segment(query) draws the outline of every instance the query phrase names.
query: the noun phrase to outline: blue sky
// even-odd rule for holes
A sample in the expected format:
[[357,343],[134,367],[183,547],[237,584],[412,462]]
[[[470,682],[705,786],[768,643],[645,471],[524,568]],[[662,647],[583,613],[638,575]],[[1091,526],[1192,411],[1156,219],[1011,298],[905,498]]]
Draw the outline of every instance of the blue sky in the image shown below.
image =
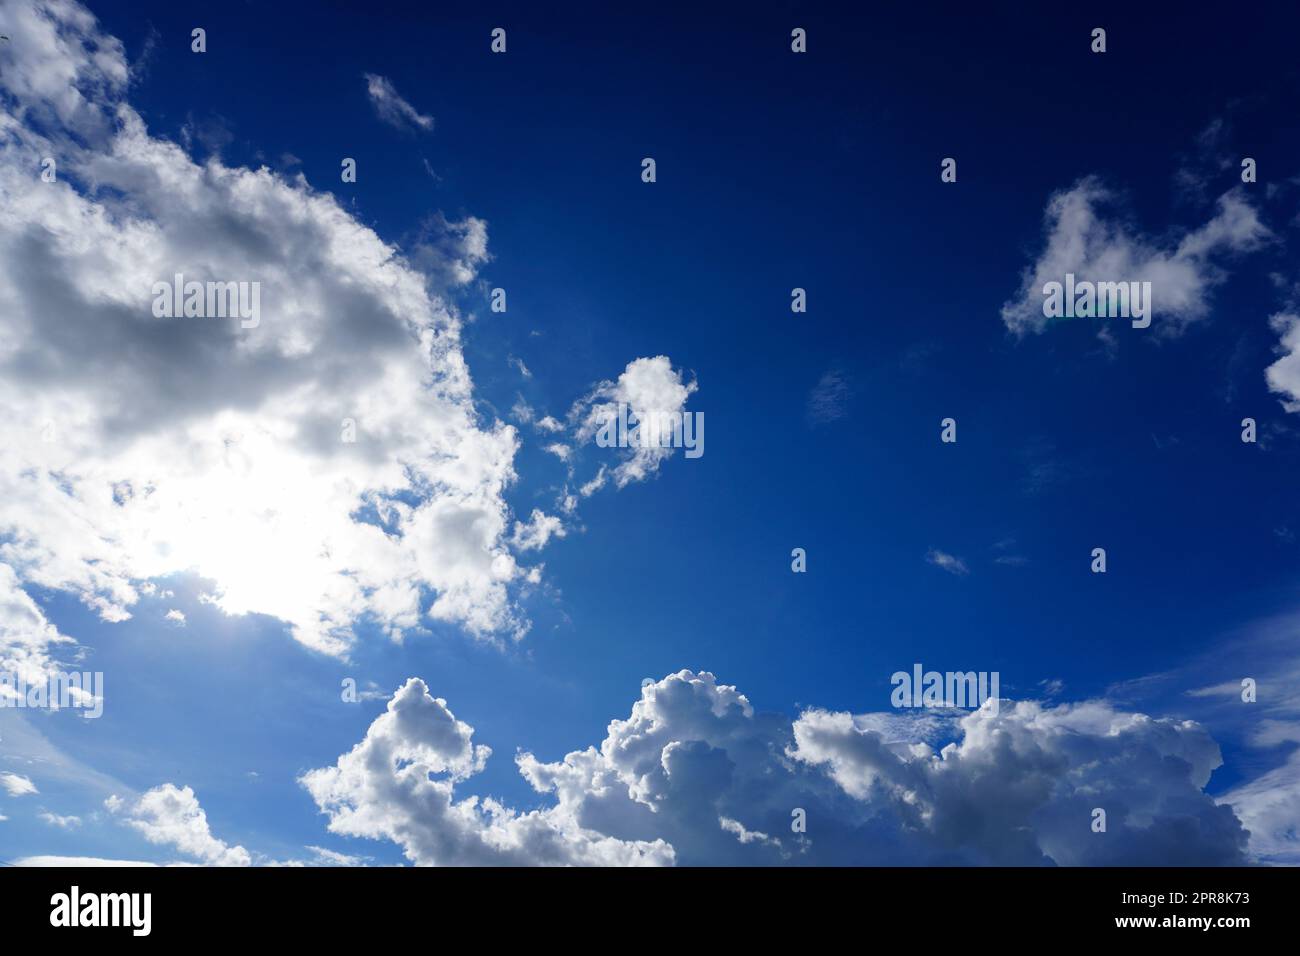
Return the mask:
[[[1295,131],[1279,120],[1294,106],[1287,29],[1118,7],[1030,15],[1008,4],[977,15],[928,11],[810,12],[795,3],[714,12],[571,7],[563,15],[499,6],[482,14],[370,3],[363,12],[311,5],[91,3],[98,26],[61,21],[82,37],[120,38],[130,80],[84,96],[106,115],[123,103],[182,157],[230,170],[266,168],[286,195],[334,196],[338,211],[401,254],[446,311],[473,384],[454,403],[474,429],[515,434],[513,480],[490,492],[510,516],[492,551],[541,569],[495,593],[474,591],[472,609],[434,620],[435,574],[399,644],[372,608],[349,621],[346,651],[294,639],[277,598],[236,613],[207,600],[224,582],[133,553],[85,560],[134,584],[129,620],[106,621],[85,576],[39,553],[63,540],[40,498],[0,514],[0,553],[40,611],[106,681],[104,717],[0,711],[0,766],[39,792],[0,795],[0,856],[229,861],[195,852],[146,795],[165,784],[191,789],[221,843],[257,860],[303,860],[311,846],[381,862],[485,862],[347,830],[302,776],[333,765],[366,735],[388,699],[413,676],[494,754],[454,792],[498,799],[521,813],[556,803],[521,775],[514,755],[545,761],[601,744],[610,721],[627,719],[644,681],[688,669],[736,687],[838,787],[825,812],[856,836],[837,862],[1182,862],[1159,839],[1160,815],[1200,821],[1205,855],[1190,860],[1294,862],[1300,771],[1295,654],[1287,652],[1300,577],[1287,316],[1295,316]],[[1211,778],[1124,823],[1128,850],[1094,857],[1049,834],[1027,856],[999,860],[971,836],[932,833],[919,849],[890,829],[884,810],[833,809],[890,775],[800,737],[800,714],[885,714],[892,673],[918,663],[1000,674],[1003,698],[1199,722],[1223,755]],[[320,237],[253,203],[230,222],[179,181],[139,173],[178,158],[138,159],[113,152],[122,130],[66,112],[40,86],[29,2],[5,3],[0,70],[5,112],[21,128],[3,162],[32,186],[73,192],[112,211],[118,225],[137,215],[158,229],[157,262],[270,261],[263,319],[274,330],[288,289],[325,316],[348,309],[357,274],[330,276],[295,249]],[[669,455],[645,479],[576,494],[600,469],[618,465],[575,427],[635,359],[662,357],[707,422],[705,455]],[[1146,264],[1174,260],[1177,292],[1157,284],[1150,330],[1102,318],[1024,329],[1007,319],[1056,234]],[[54,336],[4,359],[8,374],[94,407],[88,382],[151,379],[142,360],[163,333],[94,357]],[[264,366],[194,358],[134,437],[217,419],[240,402],[221,382],[289,408],[254,378]],[[583,841],[664,839],[681,862],[825,862],[812,850],[785,845],[770,860],[573,801]],[[1248,849],[1215,841],[1215,801],[1267,778],[1247,802],[1256,821]],[[34,226],[59,233],[57,209],[27,206],[3,229],[14,281]],[[377,75],[428,124],[386,120],[364,79]],[[534,508],[563,526],[537,551],[509,545]],[[367,332],[323,322],[340,362],[372,347]],[[64,146],[56,185],[19,166],[40,145]],[[1049,215],[1052,196],[1076,197],[1093,218],[1082,225]],[[125,441],[108,419],[82,439],[96,455]],[[961,739],[955,725],[890,730],[899,740]],[[1254,676],[1262,689],[1256,705],[1235,704],[1221,686]],[[745,797],[717,798],[773,841],[770,807],[744,818]],[[159,444],[138,447],[132,475],[149,475]],[[345,677],[383,693],[345,705]],[[470,248],[465,223],[482,223],[486,256]],[[1034,820],[1069,802],[1055,783]],[[473,278],[439,279],[449,261],[469,264]],[[808,53],[790,52],[790,29],[808,30]],[[940,419],[957,419],[958,442],[939,442]],[[1090,30],[1107,28],[1107,52],[1090,53]],[[493,27],[509,35],[505,55],[488,51]],[[791,288],[807,289],[808,312],[792,313]],[[806,549],[808,572],[791,573],[791,548]],[[1241,182],[1243,156],[1258,161],[1258,182]],[[489,290],[509,294],[506,313],[489,311]],[[190,51],[190,29],[207,30],[207,52]],[[1254,417],[1261,439],[1242,443],[1243,417]],[[357,182],[340,181],[343,157],[356,158]],[[939,163],[955,157],[959,179],[943,183]],[[642,183],[643,157],[657,160],[657,182]],[[1090,572],[1093,548],[1105,547],[1104,575]]]

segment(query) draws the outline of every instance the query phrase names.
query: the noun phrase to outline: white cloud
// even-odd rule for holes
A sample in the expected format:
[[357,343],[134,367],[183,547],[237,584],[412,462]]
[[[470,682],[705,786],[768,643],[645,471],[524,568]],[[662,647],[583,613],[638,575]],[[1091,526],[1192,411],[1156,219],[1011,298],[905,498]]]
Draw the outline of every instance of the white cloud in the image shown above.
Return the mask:
[[427,132],[434,128],[434,117],[421,114],[408,102],[400,96],[390,80],[380,75],[367,73],[363,75],[366,81],[368,94],[378,116],[387,123],[399,129]]
[[[261,613],[287,622],[297,640],[324,653],[347,655],[356,621],[367,616],[395,637],[430,616],[490,641],[527,630],[509,589],[527,574],[509,554],[510,515],[502,494],[514,479],[515,429],[501,422],[481,422],[460,343],[461,322],[443,292],[469,280],[486,256],[486,228],[480,220],[438,224],[446,241],[420,244],[420,269],[305,178],[193,160],[179,145],[154,137],[124,98],[128,74],[120,45],[77,5],[26,0],[9,5],[14,42],[4,49],[6,89],[0,96],[0,191],[11,197],[0,225],[0,435],[0,563],[0,603],[29,619],[35,611],[14,594],[13,581],[73,593],[108,621],[125,620],[148,579],[187,570],[213,582],[210,600],[228,614]],[[262,317],[256,329],[217,318],[158,319],[152,313],[152,286],[180,272],[193,281],[260,281]],[[34,666],[56,635],[47,629],[19,644]],[[42,184],[30,172],[44,155],[59,156],[59,181]],[[356,442],[341,441],[343,420],[356,422]],[[12,629],[0,620],[7,653],[15,653]]]
[[[668,355],[635,359],[629,363],[616,381],[604,381],[595,386],[587,396],[575,403],[569,414],[569,420],[576,424],[575,434],[578,441],[592,442],[602,428],[617,420],[621,403],[644,425],[664,422],[685,413],[686,400],[698,387],[695,381],[683,383],[681,373],[673,368]],[[623,461],[611,471],[616,486],[621,488],[632,482],[643,480],[658,472],[659,465],[673,454],[674,447],[649,442],[622,450]],[[583,489],[585,497],[604,483],[602,472]]]
[[[1247,835],[1229,807],[1217,805],[1203,790],[1220,757],[1218,747],[1201,727],[1190,721],[1159,720],[1094,702],[1053,707],[1004,701],[998,713],[936,719],[933,714],[895,713],[859,715],[810,709],[796,719],[757,712],[736,688],[718,684],[712,674],[683,671],[644,687],[628,718],[610,722],[605,740],[550,764],[521,752],[515,762],[534,790],[553,795],[553,806],[521,815],[489,798],[454,799],[455,786],[481,769],[490,753],[472,742],[472,731],[414,677],[402,687],[359,744],[331,767],[310,771],[302,781],[339,834],[395,841],[418,864],[586,864],[630,861],[685,864],[794,863],[847,864],[1098,864],[1243,863]],[[1091,832],[1092,808],[1108,811],[1108,833]],[[805,810],[807,833],[792,832],[792,810]],[[952,741],[937,748],[931,741],[947,735]]]
[[9,796],[16,797],[39,793],[38,790],[30,779],[24,776],[10,772],[0,773],[0,787],[3,787]]
[[825,424],[843,417],[847,414],[847,406],[851,393],[848,379],[840,370],[832,369],[825,373],[811,391],[807,405],[807,412],[809,419],[814,425]]
[[960,558],[937,549],[931,549],[927,554],[927,562],[957,576],[964,576],[969,574],[969,569],[964,560]]
[[249,852],[240,846],[231,846],[212,835],[205,813],[191,787],[180,788],[168,782],[150,790],[137,799],[127,800],[114,796],[107,799],[104,804],[110,812],[121,817],[126,824],[141,833],[150,843],[169,846],[205,864],[223,866],[248,866],[252,862]]
[[1281,402],[1288,412],[1300,411],[1300,315],[1293,312],[1281,312],[1270,317],[1270,325],[1280,336],[1278,351],[1284,354],[1266,369],[1265,375],[1269,389],[1286,397]]
[[432,698],[422,680],[412,678],[393,696],[386,712],[374,720],[362,741],[333,766],[307,772],[301,782],[329,819],[329,829],[337,834],[390,840],[400,845],[409,859],[420,865],[543,864],[585,864],[618,865],[671,862],[672,854],[662,843],[615,840],[585,829],[574,819],[558,811],[515,812],[493,800],[470,797],[455,801],[454,785],[481,771],[491,749],[472,743],[473,729],[450,712],[444,700]]
[[1108,208],[1116,205],[1116,197],[1095,177],[1088,177],[1050,197],[1045,213],[1046,245],[1036,262],[1024,271],[1019,293],[1002,307],[1002,318],[1008,329],[1018,334],[1044,331],[1048,321],[1043,312],[1043,285],[1050,281],[1063,282],[1067,273],[1073,273],[1078,281],[1151,281],[1154,319],[1166,333],[1174,333],[1208,313],[1210,292],[1225,276],[1219,261],[1228,255],[1255,249],[1270,235],[1253,208],[1237,190],[1220,196],[1214,217],[1174,243],[1134,233],[1117,217],[1108,218]]
[[1296,828],[1300,817],[1300,750],[1293,750],[1286,762],[1255,779],[1238,786],[1223,796],[1220,802],[1232,808],[1250,833],[1250,849],[1258,861],[1275,865],[1300,865],[1300,831]]
[[170,609],[165,615],[165,620],[176,624],[182,627],[186,625],[186,618],[183,612],[177,609]]
[[81,826],[82,822],[80,817],[71,815],[64,816],[45,811],[38,814],[39,818],[49,825],[64,829],[74,829]]
[[[1244,863],[1247,834],[1229,808],[1218,806],[1202,791],[1221,759],[1218,747],[1205,731],[1191,721],[1157,720],[1094,702],[1048,708],[1033,702],[1004,702],[996,716],[977,712],[961,719],[962,739],[935,752],[927,744],[890,748],[877,734],[857,728],[849,714],[814,711],[803,714],[795,724],[795,758],[826,768],[841,787],[856,799],[890,813],[919,839],[929,860],[1021,865],[1052,861],[1061,865]],[[1093,833],[1089,826],[1094,807],[1107,810],[1107,833]]]
[[520,550],[536,550],[545,547],[552,536],[563,538],[567,533],[561,519],[555,516],[547,515],[539,509],[534,509],[527,524],[516,522],[512,538],[513,544]]
[[361,856],[350,855],[317,846],[309,846],[305,848],[312,853],[315,864],[322,866],[362,866],[367,862],[368,858]]
[[[51,652],[61,645],[70,645],[76,643],[70,638],[61,634],[46,618],[42,610],[20,586],[17,575],[9,565],[0,561],[0,672],[14,676],[25,682],[39,682],[52,668]],[[18,691],[5,685],[0,692],[6,696],[16,696]]]
[[78,857],[43,855],[22,857],[14,861],[14,866],[25,867],[74,867],[78,868],[99,867],[152,867],[156,864],[146,862],[89,857]]

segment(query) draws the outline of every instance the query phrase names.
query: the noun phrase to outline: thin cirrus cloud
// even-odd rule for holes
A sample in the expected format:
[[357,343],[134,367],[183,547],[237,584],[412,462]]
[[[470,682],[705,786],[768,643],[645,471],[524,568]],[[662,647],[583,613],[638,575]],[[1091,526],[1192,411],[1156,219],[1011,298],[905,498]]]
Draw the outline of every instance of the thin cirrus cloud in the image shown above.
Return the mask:
[[814,425],[826,424],[847,416],[848,403],[852,393],[848,378],[843,372],[832,368],[824,374],[810,392],[807,403],[807,413],[809,421]]
[[963,559],[938,549],[931,549],[927,554],[926,558],[927,562],[956,576],[964,576],[969,574],[969,568]]
[[432,130],[435,122],[433,117],[422,114],[400,95],[390,80],[384,76],[367,73],[364,76],[370,101],[380,119],[397,129],[420,132],[428,132]]

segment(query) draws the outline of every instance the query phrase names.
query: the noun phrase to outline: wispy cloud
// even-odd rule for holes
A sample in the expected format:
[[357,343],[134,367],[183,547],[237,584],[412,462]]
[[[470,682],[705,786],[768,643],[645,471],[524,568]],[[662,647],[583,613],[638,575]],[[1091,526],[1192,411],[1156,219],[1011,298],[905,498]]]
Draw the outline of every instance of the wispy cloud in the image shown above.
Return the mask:
[[927,562],[957,576],[964,576],[969,574],[969,569],[964,560],[958,557],[937,549],[931,549],[928,553],[926,558]]
[[811,391],[807,404],[808,418],[813,425],[825,424],[844,417],[847,413],[847,405],[852,393],[847,375],[836,369],[831,369],[825,373]]
[[398,93],[391,81],[383,76],[368,73],[364,74],[370,99],[380,119],[399,129],[416,130],[426,132],[431,131],[435,125],[433,117],[422,114]]

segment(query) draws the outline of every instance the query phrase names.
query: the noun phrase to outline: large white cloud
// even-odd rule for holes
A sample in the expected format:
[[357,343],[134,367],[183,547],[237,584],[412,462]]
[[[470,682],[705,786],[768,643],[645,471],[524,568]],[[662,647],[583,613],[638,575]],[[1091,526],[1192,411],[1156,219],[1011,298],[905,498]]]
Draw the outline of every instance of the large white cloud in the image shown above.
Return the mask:
[[412,678],[390,699],[387,710],[372,723],[363,740],[333,766],[307,772],[301,781],[330,820],[329,829],[342,835],[388,839],[400,844],[411,861],[424,865],[549,864],[625,865],[672,862],[672,852],[661,842],[622,841],[584,829],[560,810],[517,813],[492,800],[454,799],[454,785],[479,772],[490,754],[490,748],[472,743],[473,729],[453,715],[444,700],[432,698],[422,680]]
[[[260,612],[288,622],[296,639],[323,652],[345,654],[363,617],[396,636],[428,615],[490,639],[527,630],[509,589],[522,574],[508,546],[511,518],[502,494],[514,478],[515,429],[479,418],[459,340],[460,322],[442,289],[468,280],[487,254],[483,222],[443,223],[442,242],[421,242],[419,270],[335,201],[297,178],[194,159],[175,143],[153,136],[125,98],[129,74],[120,43],[102,33],[84,8],[63,0],[4,0],[4,21],[12,41],[0,46],[0,403],[8,412],[0,427],[0,563],[0,588],[18,581],[73,592],[108,620],[124,620],[148,578],[189,570],[213,582],[216,603],[229,614]],[[237,319],[154,317],[151,288],[178,273],[195,281],[260,282],[261,321],[249,329]],[[57,160],[58,181],[40,181],[42,158]],[[347,419],[355,423],[355,442],[344,441]]]
[[[775,863],[868,864],[1221,864],[1245,862],[1246,834],[1230,807],[1217,805],[1203,790],[1220,758],[1217,744],[1191,721],[1159,720],[1096,702],[1048,707],[1032,702],[1004,702],[997,715],[972,713],[960,719],[910,713],[853,715],[810,709],[795,719],[757,712],[736,688],[718,684],[712,674],[683,671],[644,687],[627,720],[613,720],[602,743],[548,764],[525,752],[515,758],[520,771],[537,791],[554,795],[551,808],[521,815],[487,799],[455,798],[454,787],[482,767],[489,753],[472,742],[472,731],[416,679],[408,680],[355,748],[330,767],[308,772],[302,780],[337,833],[396,841],[415,862],[566,864],[629,862],[696,864]],[[1094,808],[1107,811],[1107,832],[1092,832]],[[802,809],[806,832],[791,826]]]
[[1131,231],[1116,210],[1116,196],[1095,177],[1086,177],[1070,188],[1051,195],[1045,211],[1045,246],[1035,262],[1024,271],[1018,294],[1003,305],[1001,315],[1008,329],[1018,334],[1043,331],[1048,321],[1043,312],[1043,286],[1050,281],[1063,282],[1067,273],[1073,273],[1078,281],[1107,282],[1150,281],[1154,320],[1163,333],[1174,333],[1208,313],[1210,292],[1225,276],[1221,263],[1227,256],[1256,248],[1270,235],[1253,208],[1237,190],[1219,197],[1214,217],[1173,243]]
[[137,798],[127,800],[114,796],[105,801],[106,808],[115,815],[120,815],[125,823],[142,834],[150,843],[172,847],[204,864],[219,866],[248,866],[251,862],[251,854],[241,846],[232,846],[215,837],[211,832],[207,817],[192,789],[168,783],[151,789]]

